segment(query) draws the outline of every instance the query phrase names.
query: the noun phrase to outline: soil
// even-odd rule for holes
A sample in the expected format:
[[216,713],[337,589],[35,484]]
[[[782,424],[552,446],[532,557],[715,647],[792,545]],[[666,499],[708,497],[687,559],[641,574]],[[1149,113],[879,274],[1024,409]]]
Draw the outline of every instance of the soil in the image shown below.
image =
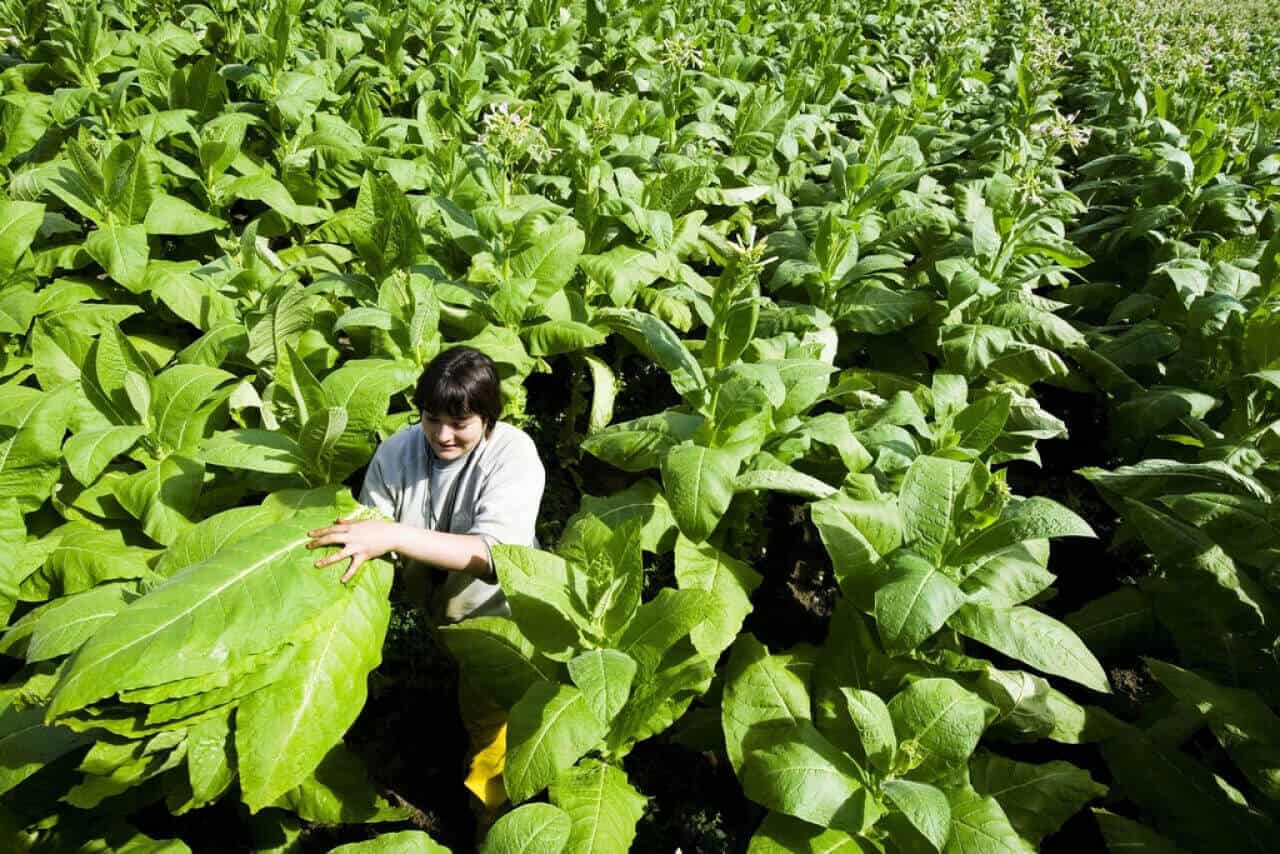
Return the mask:
[[731,767],[723,756],[709,751],[700,752],[659,737],[638,745],[624,763],[631,783],[650,797],[631,850],[640,854],[668,854],[677,850],[685,854],[719,854],[745,851],[752,834],[766,812],[743,797]]
[[769,494],[763,529],[768,534],[762,559],[754,564],[764,578],[752,597],[753,609],[744,623],[743,631],[750,633],[772,650],[783,650],[799,643],[822,644],[839,593],[829,558],[803,506],[783,495]]

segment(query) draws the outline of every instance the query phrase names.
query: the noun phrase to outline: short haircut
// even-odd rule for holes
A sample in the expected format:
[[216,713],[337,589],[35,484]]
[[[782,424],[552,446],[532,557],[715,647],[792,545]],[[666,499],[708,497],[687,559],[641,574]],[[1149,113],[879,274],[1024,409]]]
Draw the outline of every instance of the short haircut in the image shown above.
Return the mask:
[[425,368],[416,385],[413,401],[421,413],[462,417],[472,414],[480,416],[484,422],[486,431],[490,431],[503,413],[503,400],[497,368],[492,359],[477,349],[464,346],[455,346],[439,353]]

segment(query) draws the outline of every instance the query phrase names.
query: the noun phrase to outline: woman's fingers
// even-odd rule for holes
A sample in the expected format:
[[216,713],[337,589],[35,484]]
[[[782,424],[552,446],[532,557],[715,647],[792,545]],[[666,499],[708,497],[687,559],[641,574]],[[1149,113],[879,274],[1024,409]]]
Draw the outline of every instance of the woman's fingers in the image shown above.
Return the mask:
[[374,536],[374,542],[353,542],[357,539],[368,541],[370,537],[363,534],[376,530],[360,528],[362,521],[351,519],[336,519],[334,525],[308,532],[308,536],[312,538],[305,548],[314,549],[329,546],[340,546],[342,550],[315,561],[315,567],[322,568],[348,558],[352,561],[340,580],[345,583],[355,576],[362,564],[368,560],[386,553],[389,547],[379,547]]
[[351,532],[351,526],[345,524],[339,523],[332,526],[308,532],[308,536],[315,538],[333,534],[343,534]]
[[341,578],[341,583],[345,584],[353,578],[366,559],[363,555],[357,554],[352,556],[351,564]]
[[316,561],[315,566],[318,568],[324,567],[346,558],[352,557],[357,554],[357,550],[352,546],[347,546],[340,551],[334,554],[320,559]]
[[318,535],[312,534],[315,538],[306,545],[307,549],[312,549],[330,545],[345,545],[349,537],[349,532],[334,532],[332,533]]

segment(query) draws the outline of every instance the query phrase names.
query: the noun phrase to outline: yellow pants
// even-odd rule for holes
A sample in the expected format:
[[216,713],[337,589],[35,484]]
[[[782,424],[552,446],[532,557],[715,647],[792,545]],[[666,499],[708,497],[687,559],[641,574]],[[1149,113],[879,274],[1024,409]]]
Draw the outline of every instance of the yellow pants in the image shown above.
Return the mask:
[[507,714],[505,710],[468,684],[466,678],[461,677],[459,687],[459,702],[463,723],[470,737],[470,756],[468,772],[464,785],[483,805],[486,814],[496,813],[508,800],[503,781],[506,751]]

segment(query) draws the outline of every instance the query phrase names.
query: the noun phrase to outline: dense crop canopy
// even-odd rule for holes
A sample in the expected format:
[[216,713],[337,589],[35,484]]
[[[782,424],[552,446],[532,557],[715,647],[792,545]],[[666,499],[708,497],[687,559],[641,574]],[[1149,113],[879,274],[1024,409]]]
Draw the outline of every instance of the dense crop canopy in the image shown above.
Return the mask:
[[[1280,120],[1280,37],[1269,8],[1251,1],[900,0],[428,3],[0,2],[0,553],[0,848],[45,851],[184,851],[175,833],[205,847],[417,853],[474,845],[469,811],[450,818],[452,696],[415,693],[449,652],[460,667],[466,713],[504,720],[484,759],[515,806],[490,827],[482,850],[609,853],[636,850],[999,852],[1101,844],[1120,849],[1275,851],[1280,791],[1280,601]],[[423,364],[454,343],[479,347],[497,362],[508,419],[533,436],[549,474],[536,547],[494,544],[490,556],[511,611],[430,630],[415,598],[423,583],[375,560],[344,586],[305,549],[308,531],[361,510],[352,498],[378,443],[416,420],[411,393]],[[399,714],[418,729],[386,735]]]

